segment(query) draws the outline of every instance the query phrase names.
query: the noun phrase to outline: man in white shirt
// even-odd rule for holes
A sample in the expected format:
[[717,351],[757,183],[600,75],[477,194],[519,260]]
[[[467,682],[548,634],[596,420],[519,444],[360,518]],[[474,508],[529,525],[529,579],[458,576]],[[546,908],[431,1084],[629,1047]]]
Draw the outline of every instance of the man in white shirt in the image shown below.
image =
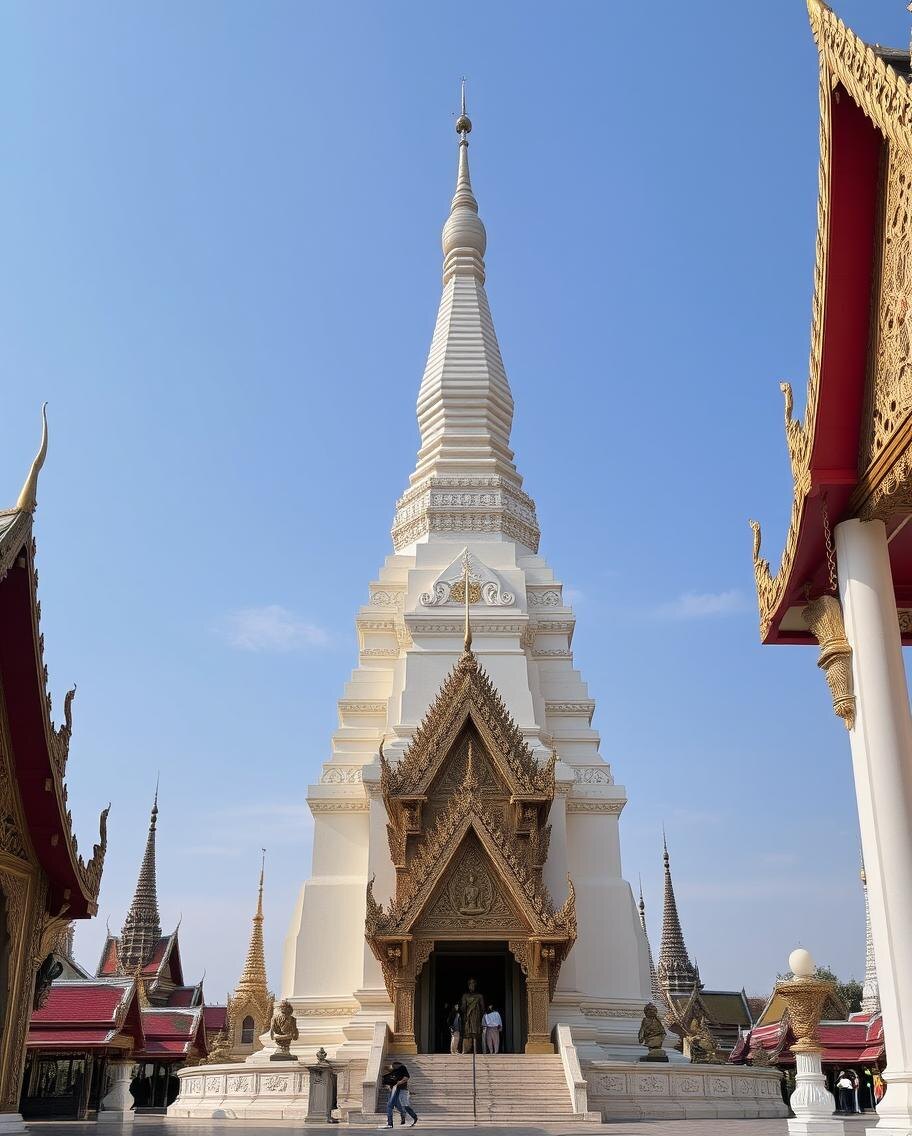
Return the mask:
[[501,1032],[503,1025],[501,1016],[493,1005],[489,1005],[488,1010],[483,1017],[484,1037],[484,1052],[495,1054],[499,1052]]

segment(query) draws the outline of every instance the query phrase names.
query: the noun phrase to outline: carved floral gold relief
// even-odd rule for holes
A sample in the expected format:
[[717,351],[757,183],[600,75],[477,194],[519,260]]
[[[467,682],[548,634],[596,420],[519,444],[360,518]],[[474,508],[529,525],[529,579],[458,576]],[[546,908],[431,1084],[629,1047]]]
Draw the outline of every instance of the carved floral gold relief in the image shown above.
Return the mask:
[[900,149],[891,146],[888,169],[881,250],[881,278],[876,345],[869,385],[866,421],[863,434],[860,467],[862,472],[876,460],[912,410],[912,254],[909,243],[912,232],[912,157]]

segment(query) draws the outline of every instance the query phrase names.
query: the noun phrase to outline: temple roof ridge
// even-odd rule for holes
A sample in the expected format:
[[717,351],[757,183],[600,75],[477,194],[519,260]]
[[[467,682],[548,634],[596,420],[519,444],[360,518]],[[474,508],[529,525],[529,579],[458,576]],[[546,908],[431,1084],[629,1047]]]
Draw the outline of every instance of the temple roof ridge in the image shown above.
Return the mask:
[[678,912],[672,879],[666,838],[663,831],[664,897],[662,932],[657,975],[660,986],[667,995],[687,994],[700,985],[699,973],[695,964],[691,962],[685,943]]
[[121,971],[130,974],[147,963],[156,945],[162,938],[162,934],[157,895],[156,864],[156,834],[158,810],[158,786],[156,786],[145,849],[133,898],[122,928],[118,951],[118,961]]
[[[462,111],[455,125],[459,136],[456,187],[442,232],[443,288],[436,323],[416,406],[422,443],[408,493],[398,502],[392,533],[397,551],[434,531],[475,535],[485,539],[515,539],[537,552],[539,533],[533,502],[521,491],[522,480],[514,463],[510,442],[514,405],[484,286],[487,236],[471,181],[468,152],[472,123],[465,111],[465,90],[463,85]],[[430,493],[430,487],[438,483],[479,493],[462,492],[456,501]]]

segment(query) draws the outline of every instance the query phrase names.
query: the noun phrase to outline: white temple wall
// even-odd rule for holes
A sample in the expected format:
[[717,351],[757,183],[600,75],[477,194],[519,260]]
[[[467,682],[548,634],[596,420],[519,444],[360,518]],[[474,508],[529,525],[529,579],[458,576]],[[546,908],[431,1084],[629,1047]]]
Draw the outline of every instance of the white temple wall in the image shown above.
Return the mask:
[[285,943],[281,991],[283,996],[312,997],[328,996],[349,998],[362,984],[364,931],[369,838],[368,811],[315,811],[312,876],[301,888]]
[[567,848],[569,868],[577,894],[578,939],[571,953],[575,966],[577,989],[587,996],[599,998],[611,997],[649,1000],[651,987],[647,952],[630,887],[620,876],[620,853],[617,815],[598,812],[571,812],[567,819]]

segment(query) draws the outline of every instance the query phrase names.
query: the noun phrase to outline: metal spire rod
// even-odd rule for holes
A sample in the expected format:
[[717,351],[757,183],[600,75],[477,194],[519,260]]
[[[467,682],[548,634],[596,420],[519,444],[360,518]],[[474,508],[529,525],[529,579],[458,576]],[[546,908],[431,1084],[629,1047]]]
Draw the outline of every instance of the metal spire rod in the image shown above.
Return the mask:
[[470,652],[472,647],[472,635],[470,619],[470,600],[469,555],[467,550],[463,560],[464,576],[465,625],[464,642],[464,648],[465,652]]

